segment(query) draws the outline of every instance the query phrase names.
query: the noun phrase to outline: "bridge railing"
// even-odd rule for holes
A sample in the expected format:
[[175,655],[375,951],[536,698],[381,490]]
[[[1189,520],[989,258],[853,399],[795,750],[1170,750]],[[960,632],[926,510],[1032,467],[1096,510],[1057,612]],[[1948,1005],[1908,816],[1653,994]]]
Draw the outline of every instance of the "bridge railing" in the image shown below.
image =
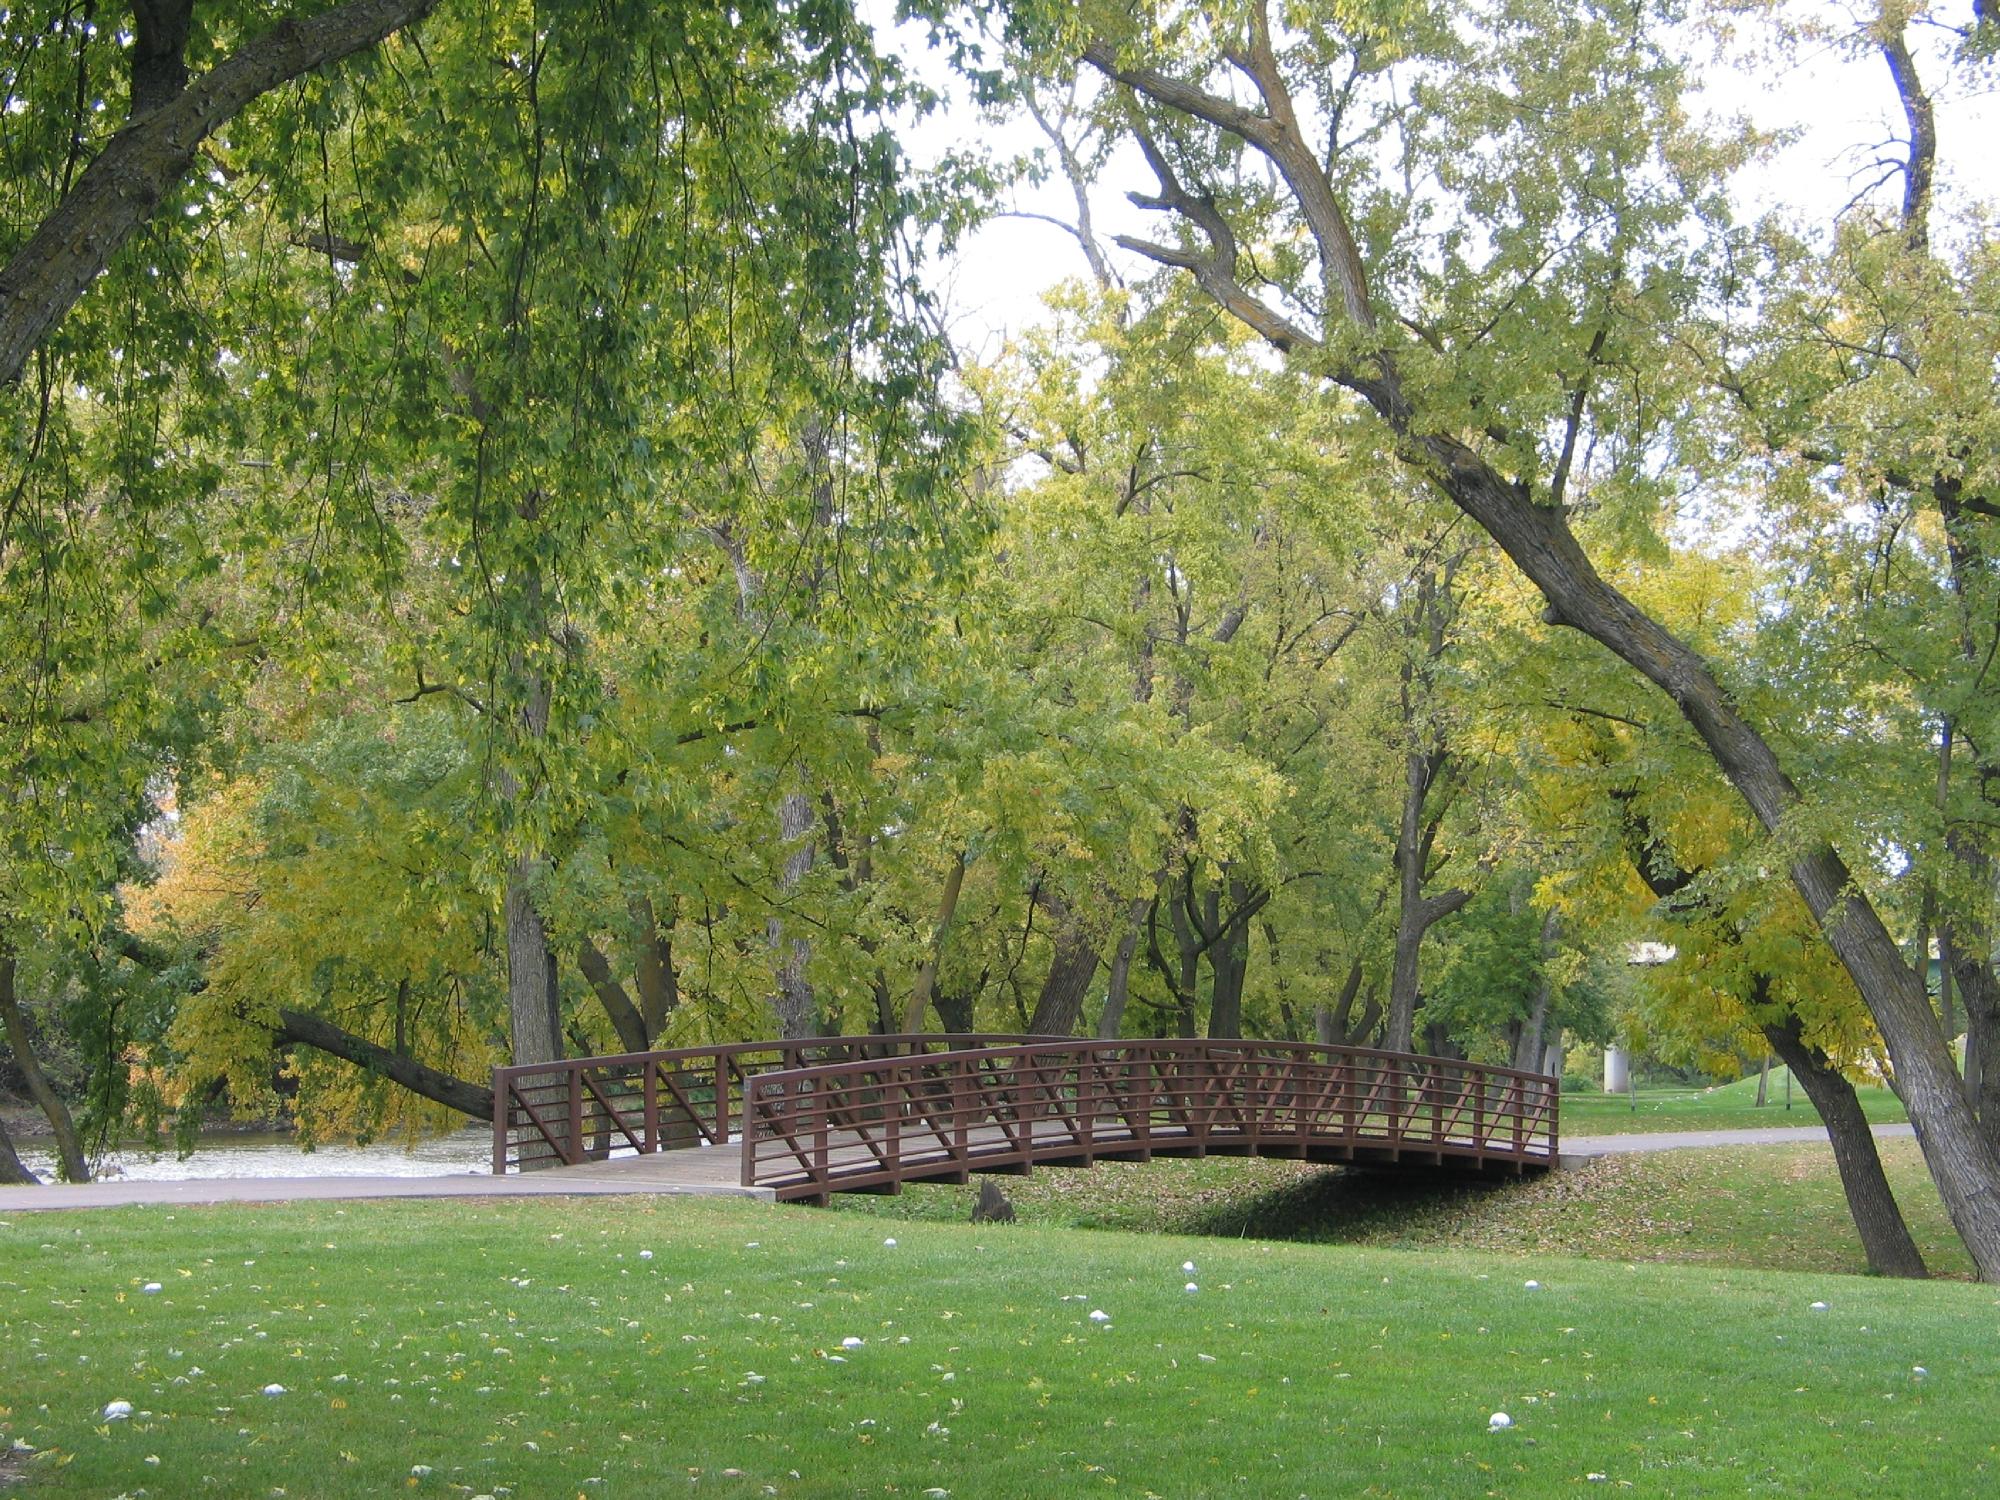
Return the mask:
[[828,1193],[1042,1162],[1229,1152],[1347,1160],[1457,1162],[1516,1170],[1555,1164],[1559,1084],[1551,1077],[1419,1055],[1282,1042],[1163,1039],[1107,1042],[1038,1040],[913,1056],[858,1058],[755,1075],[741,1118],[742,1183],[773,1188],[779,1197],[824,1199]]
[[920,1034],[761,1041],[591,1057],[494,1069],[493,1172],[497,1174],[624,1155],[727,1142],[741,1125],[747,1080],[764,1072],[1035,1040],[1020,1034]]

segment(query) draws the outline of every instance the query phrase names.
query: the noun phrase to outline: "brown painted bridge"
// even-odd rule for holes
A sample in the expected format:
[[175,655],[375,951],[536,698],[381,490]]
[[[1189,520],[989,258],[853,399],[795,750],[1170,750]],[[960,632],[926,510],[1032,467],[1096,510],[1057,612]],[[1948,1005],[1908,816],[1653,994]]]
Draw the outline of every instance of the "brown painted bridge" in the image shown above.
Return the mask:
[[631,1173],[635,1189],[736,1189],[824,1203],[834,1191],[897,1191],[906,1180],[965,1180],[972,1171],[1023,1171],[1035,1163],[1085,1165],[1096,1160],[1234,1154],[1511,1174],[1553,1166],[1557,1157],[1558,1085],[1554,1078],[1421,1055],[1284,1042],[1171,1039],[1100,1041],[1053,1037],[925,1034],[759,1042],[577,1059],[494,1070],[494,1172],[552,1167],[593,1176]]

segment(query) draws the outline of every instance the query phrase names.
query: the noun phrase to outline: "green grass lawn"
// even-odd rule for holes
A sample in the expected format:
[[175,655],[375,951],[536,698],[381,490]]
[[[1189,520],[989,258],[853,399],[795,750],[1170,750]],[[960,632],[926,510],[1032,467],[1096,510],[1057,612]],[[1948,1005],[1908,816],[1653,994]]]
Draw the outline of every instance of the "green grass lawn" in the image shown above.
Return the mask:
[[[1817,1125],[1821,1122],[1802,1088],[1793,1083],[1790,1110],[1785,1109],[1785,1079],[1789,1069],[1772,1068],[1765,1107],[1756,1108],[1757,1077],[1753,1076],[1710,1089],[1640,1089],[1634,1097],[1565,1090],[1561,1102],[1561,1128],[1563,1135],[1590,1135],[1663,1131],[1780,1128]],[[1899,1123],[1908,1119],[1901,1103],[1889,1089],[1877,1085],[1856,1088],[1865,1114],[1872,1123]]]
[[[958,1495],[1531,1496],[1630,1487],[1649,1495],[1975,1496],[2000,1485],[1994,1345],[2000,1296],[1992,1287],[1442,1251],[1438,1253],[917,1222],[725,1201],[604,1200],[401,1203],[0,1215],[0,1432],[39,1451],[10,1460],[27,1495],[358,1496]],[[136,1415],[102,1422],[104,1403],[123,1399]],[[1512,1430],[1489,1436],[1492,1411],[1512,1414]]]

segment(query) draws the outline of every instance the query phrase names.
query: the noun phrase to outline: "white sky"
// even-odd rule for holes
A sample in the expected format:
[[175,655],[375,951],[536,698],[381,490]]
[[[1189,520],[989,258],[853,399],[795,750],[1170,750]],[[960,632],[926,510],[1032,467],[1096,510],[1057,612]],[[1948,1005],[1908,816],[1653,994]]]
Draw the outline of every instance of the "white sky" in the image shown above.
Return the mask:
[[[1739,180],[1739,209],[1747,219],[1782,206],[1812,222],[1828,222],[1879,169],[1869,165],[1884,153],[1902,154],[1902,114],[1884,63],[1874,54],[1860,59],[1823,46],[1774,63],[1704,66],[1701,102],[1717,116],[1746,115],[1759,126],[1798,132],[1797,139]],[[952,261],[935,269],[932,282],[945,301],[960,346],[976,359],[996,356],[1008,336],[1042,319],[1041,297],[1059,281],[1088,274],[1074,239],[1053,224],[1001,216],[977,228]],[[1992,88],[1999,64],[1982,94],[1951,93],[1941,53],[1919,56],[1922,77],[1935,96],[1942,155],[1936,212],[1943,218],[1974,202],[2000,203],[2000,107]],[[1032,150],[1045,140],[1026,118],[995,127],[962,102],[913,131],[907,144],[920,160],[951,148],[979,144],[998,157]],[[1150,176],[1130,147],[1109,169],[1092,199],[1100,241],[1119,231],[1145,232],[1154,219],[1125,202],[1126,188],[1151,186]],[[1013,208],[1074,220],[1070,187],[1059,175],[1041,186],[1024,185],[1013,193]],[[954,89],[943,61],[924,56],[922,34],[904,27],[890,41],[936,88]],[[1153,267],[1113,249],[1122,273],[1136,281]],[[1920,47],[1926,32],[1912,28]]]

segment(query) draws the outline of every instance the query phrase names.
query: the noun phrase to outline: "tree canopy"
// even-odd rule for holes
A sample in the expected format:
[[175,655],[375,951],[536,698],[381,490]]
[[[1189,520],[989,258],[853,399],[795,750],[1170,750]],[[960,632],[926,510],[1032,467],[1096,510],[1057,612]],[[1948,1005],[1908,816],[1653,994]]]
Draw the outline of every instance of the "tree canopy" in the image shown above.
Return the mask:
[[[921,4],[899,31],[842,0],[579,6],[560,0],[344,0],[327,6],[150,0],[119,17],[33,0],[0,15],[0,632],[0,944],[10,1045],[33,1084],[37,1035],[80,1048],[86,1136],[155,1126],[173,1106],[288,1112],[309,1137],[423,1130],[491,1110],[491,1065],[753,1035],[924,1029],[1279,1036],[1462,1054],[1538,1072],[1616,1033],[1713,1066],[1792,1047],[1829,1087],[1865,1068],[1895,1080],[1981,1274],[2000,1278],[2000,1091],[1992,529],[2000,520],[2000,261],[1936,101],[1992,86],[1993,18],[1889,2],[1845,31],[1780,5],[1424,4]],[[1701,103],[1720,50],[1811,37],[1871,68],[1903,136],[1839,212],[1741,206],[1774,138]],[[955,344],[941,264],[1032,178],[1056,187],[1072,274],[998,347]],[[973,116],[1041,142],[1025,159],[934,143]],[[1670,944],[1672,962],[1632,970],[1638,942]]]

